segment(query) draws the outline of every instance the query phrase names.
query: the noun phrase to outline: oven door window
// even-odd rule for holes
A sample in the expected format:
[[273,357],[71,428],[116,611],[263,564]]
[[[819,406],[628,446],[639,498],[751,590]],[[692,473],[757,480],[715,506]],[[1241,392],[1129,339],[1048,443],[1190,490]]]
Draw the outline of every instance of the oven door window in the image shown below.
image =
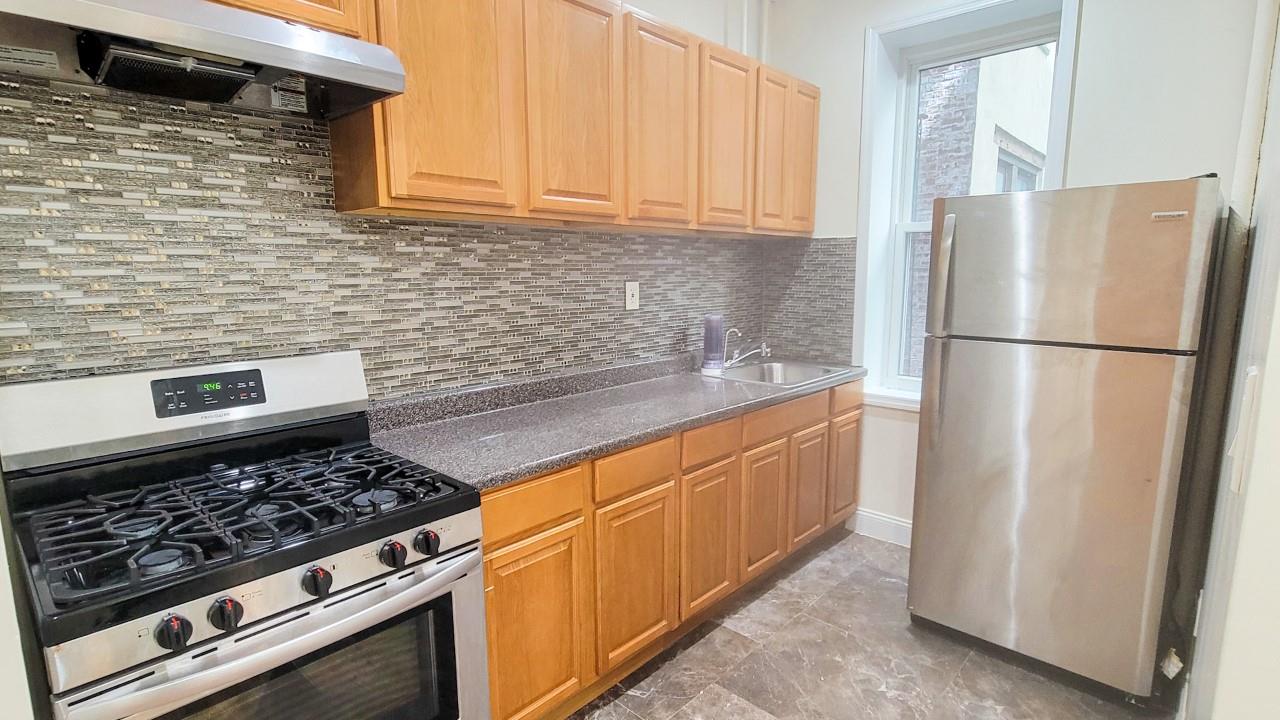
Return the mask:
[[246,718],[352,720],[458,720],[458,709],[451,595],[446,594],[412,611],[294,661],[162,716],[162,720],[242,720]]

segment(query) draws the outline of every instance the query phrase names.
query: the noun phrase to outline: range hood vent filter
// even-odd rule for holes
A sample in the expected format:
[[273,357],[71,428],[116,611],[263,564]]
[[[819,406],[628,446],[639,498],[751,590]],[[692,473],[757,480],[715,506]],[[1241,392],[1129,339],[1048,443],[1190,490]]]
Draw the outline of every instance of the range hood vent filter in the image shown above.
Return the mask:
[[131,44],[90,32],[81,32],[76,40],[81,67],[96,83],[120,89],[151,93],[188,100],[224,103],[230,101],[254,79],[262,68],[250,66],[235,66]]

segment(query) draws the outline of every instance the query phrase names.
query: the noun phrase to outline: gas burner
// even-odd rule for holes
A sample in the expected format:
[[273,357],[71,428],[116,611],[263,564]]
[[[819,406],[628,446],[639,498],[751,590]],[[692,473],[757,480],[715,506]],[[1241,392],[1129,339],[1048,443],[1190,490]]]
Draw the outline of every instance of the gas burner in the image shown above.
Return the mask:
[[140,540],[156,537],[172,523],[172,518],[167,512],[156,510],[139,510],[135,512],[119,514],[106,520],[103,526],[109,536],[126,540]]
[[186,555],[182,549],[168,547],[164,547],[147,551],[135,560],[142,576],[147,577],[170,573],[184,567],[188,562]]
[[31,527],[36,549],[55,603],[66,605],[136,587],[163,577],[181,576],[208,567],[243,560],[316,538],[329,531],[377,521],[385,514],[429,502],[457,491],[457,487],[430,470],[364,442],[238,467],[213,465],[205,474],[85,498],[81,504],[31,516]]
[[377,489],[357,494],[350,502],[359,514],[369,514],[387,512],[400,505],[400,495],[393,490]]

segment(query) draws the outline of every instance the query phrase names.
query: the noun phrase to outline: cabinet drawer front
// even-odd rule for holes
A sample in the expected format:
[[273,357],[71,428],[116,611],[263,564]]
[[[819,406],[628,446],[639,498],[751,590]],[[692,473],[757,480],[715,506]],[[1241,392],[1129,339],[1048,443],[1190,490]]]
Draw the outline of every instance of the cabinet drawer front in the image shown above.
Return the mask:
[[790,440],[789,474],[790,478],[788,529],[788,551],[793,550],[819,535],[826,525],[826,497],[828,485],[828,422],[823,423],[794,434]]
[[854,381],[837,386],[831,390],[831,403],[830,413],[834,415],[846,413],[859,407],[863,404],[863,379]]
[[857,410],[831,420],[829,476],[827,519],[827,526],[831,527],[845,520],[856,511],[858,496],[858,483],[862,410]]
[[678,619],[678,595],[676,489],[673,481],[595,511],[598,662],[602,673],[612,669],[676,626]]
[[757,63],[749,57],[711,43],[703,43],[701,49],[699,86],[700,90],[699,207],[698,219],[701,224],[741,228],[749,227],[752,219],[752,184],[754,169]]
[[485,561],[486,607],[492,706],[494,719],[534,718],[586,686],[593,679],[590,576],[585,519],[578,518],[488,556]]
[[620,6],[606,0],[525,0],[525,53],[528,112],[529,188],[531,209],[608,216],[617,215],[622,208],[621,196],[623,155],[623,36]]
[[688,223],[693,220],[693,210],[696,203],[698,127],[698,39],[689,33],[628,13],[625,26],[627,117],[626,135],[628,215],[634,218]]
[[771,439],[788,434],[795,430],[813,425],[827,418],[829,411],[828,391],[821,392],[747,414],[744,419],[743,428],[743,446],[749,448]]
[[741,493],[742,503],[740,529],[739,559],[740,579],[744,582],[753,579],[780,560],[786,553],[788,465],[789,438],[783,438],[743,454],[741,466]]
[[586,466],[581,465],[482,495],[481,507],[483,531],[483,544],[486,550],[492,550],[509,541],[525,535],[554,521],[581,514],[588,501],[588,475]]
[[740,456],[733,456],[681,478],[680,506],[681,522],[681,573],[681,619],[685,620],[713,605],[737,587],[738,567],[738,538],[741,509],[740,492]]
[[671,437],[609,456],[596,461],[594,465],[595,485],[595,498],[598,503],[604,503],[654,485],[674,479],[676,472],[676,447],[675,438]]
[[682,437],[681,468],[687,469],[699,466],[732,455],[740,449],[742,433],[742,418],[738,417],[684,432]]
[[379,25],[382,42],[397,54],[406,70],[406,91],[383,104],[392,194],[398,197],[483,204],[504,207],[515,207],[524,192],[523,127],[524,118],[523,51],[519,0],[384,0],[380,6]]
[[355,37],[361,36],[361,18],[364,8],[362,4],[365,0],[214,0],[220,4],[229,5],[326,30]]

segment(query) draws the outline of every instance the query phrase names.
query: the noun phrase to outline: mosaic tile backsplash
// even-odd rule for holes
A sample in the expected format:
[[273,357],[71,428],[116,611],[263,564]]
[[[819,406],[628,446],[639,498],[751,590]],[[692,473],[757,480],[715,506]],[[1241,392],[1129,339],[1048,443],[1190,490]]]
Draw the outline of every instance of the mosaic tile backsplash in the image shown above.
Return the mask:
[[[676,354],[701,347],[700,315],[720,310],[749,336],[765,331],[766,268],[787,241],[641,236],[516,226],[355,217],[334,213],[327,127],[324,123],[216,105],[185,103],[107,89],[0,75],[0,383],[342,349],[362,350],[371,396],[384,398]],[[623,311],[623,281],[641,282],[641,310]],[[809,255],[810,243],[793,241],[787,255]],[[811,306],[803,309],[826,322],[830,314]],[[852,273],[844,281],[851,306]]]

